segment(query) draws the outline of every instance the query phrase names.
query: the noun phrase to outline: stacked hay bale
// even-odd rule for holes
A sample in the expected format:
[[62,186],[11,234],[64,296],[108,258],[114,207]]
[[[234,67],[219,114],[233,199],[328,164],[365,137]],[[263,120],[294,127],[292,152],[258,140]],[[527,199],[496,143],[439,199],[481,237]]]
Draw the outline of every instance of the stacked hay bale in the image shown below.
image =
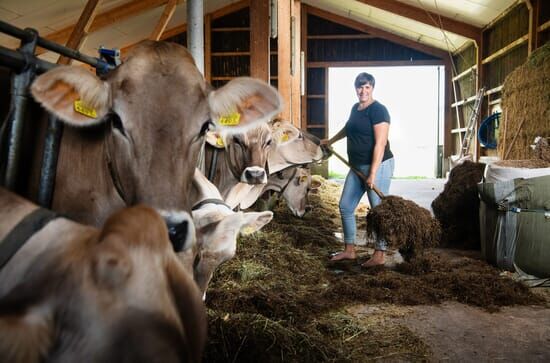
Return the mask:
[[451,170],[448,180],[444,187],[443,191],[431,204],[435,217],[439,220],[442,230],[442,245],[446,247],[451,247],[469,249],[480,249],[479,221],[479,202],[477,185],[482,179],[485,168],[485,164],[465,161]]
[[501,160],[526,159],[532,159],[531,145],[536,136],[550,136],[550,42],[533,52],[522,66],[518,67],[506,77],[503,87],[502,106],[504,116],[499,127],[498,154]]

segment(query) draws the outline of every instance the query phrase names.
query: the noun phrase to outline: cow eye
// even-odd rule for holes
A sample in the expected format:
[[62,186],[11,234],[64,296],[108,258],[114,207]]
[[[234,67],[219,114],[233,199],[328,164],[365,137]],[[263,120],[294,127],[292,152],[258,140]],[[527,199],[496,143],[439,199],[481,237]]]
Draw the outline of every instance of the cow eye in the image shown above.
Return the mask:
[[206,121],[202,126],[199,134],[201,137],[205,135],[205,134],[212,128],[210,127],[214,125],[210,119]]
[[111,113],[111,119],[112,127],[116,130],[120,132],[124,137],[127,137],[124,127],[120,118],[117,114],[113,113],[112,115]]
[[266,145],[267,146],[271,145],[272,143],[272,139],[268,139],[270,140],[267,140]]

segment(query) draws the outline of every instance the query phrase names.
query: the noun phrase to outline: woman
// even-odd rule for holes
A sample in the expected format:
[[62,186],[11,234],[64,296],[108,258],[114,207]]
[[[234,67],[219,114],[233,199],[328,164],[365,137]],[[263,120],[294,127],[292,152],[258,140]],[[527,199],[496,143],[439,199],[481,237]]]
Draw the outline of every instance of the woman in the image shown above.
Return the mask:
[[[343,228],[345,246],[343,251],[332,256],[331,260],[335,261],[347,259],[355,259],[356,226],[355,209],[366,191],[371,207],[374,207],[380,203],[380,199],[372,189],[373,185],[377,186],[383,194],[388,194],[394,167],[394,161],[388,139],[390,117],[386,107],[373,98],[375,80],[373,76],[367,73],[360,73],[355,80],[356,91],[359,102],[353,106],[348,120],[343,128],[333,138],[321,140],[321,144],[330,145],[347,136],[347,147],[348,159],[350,163],[368,177],[366,183],[354,172],[350,170],[346,178],[339,205]],[[375,243],[375,251],[373,256],[362,265],[367,267],[384,264],[385,260],[386,242],[378,238]]]

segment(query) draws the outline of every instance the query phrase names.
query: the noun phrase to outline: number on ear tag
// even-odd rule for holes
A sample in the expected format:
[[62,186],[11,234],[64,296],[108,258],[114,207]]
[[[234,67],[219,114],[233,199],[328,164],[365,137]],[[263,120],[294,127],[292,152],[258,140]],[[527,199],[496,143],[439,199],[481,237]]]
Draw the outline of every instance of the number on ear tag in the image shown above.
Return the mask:
[[239,125],[241,116],[238,112],[234,112],[230,114],[225,116],[220,117],[219,122],[221,125],[226,126],[234,126]]
[[74,110],[79,113],[91,118],[95,118],[97,117],[97,113],[95,109],[86,105],[80,100],[75,100],[74,103]]

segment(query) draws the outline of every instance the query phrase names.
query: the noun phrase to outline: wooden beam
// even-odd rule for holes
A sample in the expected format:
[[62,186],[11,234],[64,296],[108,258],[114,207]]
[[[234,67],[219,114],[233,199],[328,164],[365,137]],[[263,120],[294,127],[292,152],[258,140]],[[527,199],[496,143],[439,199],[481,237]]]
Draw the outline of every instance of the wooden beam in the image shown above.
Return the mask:
[[[445,78],[444,85],[445,83],[444,94],[444,103],[443,107],[444,113],[444,122],[443,147],[443,151],[444,161],[448,159],[452,153],[452,147],[453,137],[451,133],[452,125],[452,116],[451,112],[452,110],[450,106],[451,102],[451,90],[453,86],[452,75],[452,61],[450,57],[445,58]],[[446,170],[443,170],[443,174],[445,175]]]
[[505,54],[514,48],[522,44],[527,41],[529,37],[528,34],[527,34],[511,43],[490,55],[482,60],[483,65],[484,64],[488,63],[501,56]]
[[[88,33],[91,24],[95,17],[99,0],[88,0],[79,18],[77,23],[74,27],[67,43],[66,44],[67,47],[72,49],[79,50],[84,40]],[[68,57],[60,56],[58,60],[57,64],[67,65],[71,63],[72,59]]]
[[250,76],[264,81],[269,82],[270,48],[269,50],[270,34],[270,29],[269,14],[270,2],[267,0],[257,0],[250,3]]
[[212,74],[211,76],[212,62],[211,50],[212,38],[211,25],[212,21],[212,17],[210,14],[206,14],[204,21],[204,51],[205,71],[204,75],[206,80],[211,83]]
[[291,62],[292,62],[291,89],[291,121],[295,127],[300,127],[301,121],[301,91],[300,87],[301,75],[300,56],[301,48],[300,44],[301,16],[301,2],[298,0],[294,0],[291,2],[292,26],[293,34],[291,34],[291,46],[293,50]]
[[[91,24],[88,32],[91,33],[121,21],[143,13],[147,11],[158,7],[167,3],[169,0],[134,0],[127,3],[101,13],[97,15]],[[62,44],[66,43],[75,26],[74,24],[57,31],[49,34],[44,37],[47,39]],[[43,49],[38,49],[36,53],[37,55],[47,52]],[[185,0],[178,0],[178,3],[181,3]]]
[[163,12],[158,23],[148,39],[158,41],[166,28],[167,24],[171,19],[175,11],[177,4],[177,0],[169,0],[165,7]]
[[291,121],[291,73],[290,69],[291,55],[291,36],[290,32],[291,22],[291,0],[277,0],[277,6],[278,28],[277,32],[278,48],[278,90],[282,97],[284,103],[284,107],[280,115],[284,120]]
[[313,68],[340,67],[376,67],[399,66],[412,66],[445,65],[445,62],[443,60],[436,59],[432,60],[424,60],[402,61],[322,61],[308,62],[306,66]]
[[402,37],[386,31],[379,29],[373,27],[354,20],[349,19],[311,6],[307,6],[307,12],[311,14],[351,28],[357,30],[361,31],[392,42],[403,45],[421,52],[443,59],[447,58],[448,54],[446,51],[420,43],[416,41]]
[[300,28],[301,40],[301,48],[303,52],[303,61],[304,67],[303,72],[305,73],[301,75],[303,84],[302,86],[304,91],[301,97],[301,123],[300,127],[305,130],[307,129],[307,101],[308,103],[307,96],[308,92],[307,87],[307,71],[308,73],[307,62],[308,37],[307,30],[307,16],[306,7],[302,5],[300,10],[301,14]]
[[432,26],[475,40],[476,42],[480,40],[482,29],[472,25],[443,16],[437,14],[429,11],[394,0],[359,0],[360,2],[394,14],[400,16],[404,17]]

